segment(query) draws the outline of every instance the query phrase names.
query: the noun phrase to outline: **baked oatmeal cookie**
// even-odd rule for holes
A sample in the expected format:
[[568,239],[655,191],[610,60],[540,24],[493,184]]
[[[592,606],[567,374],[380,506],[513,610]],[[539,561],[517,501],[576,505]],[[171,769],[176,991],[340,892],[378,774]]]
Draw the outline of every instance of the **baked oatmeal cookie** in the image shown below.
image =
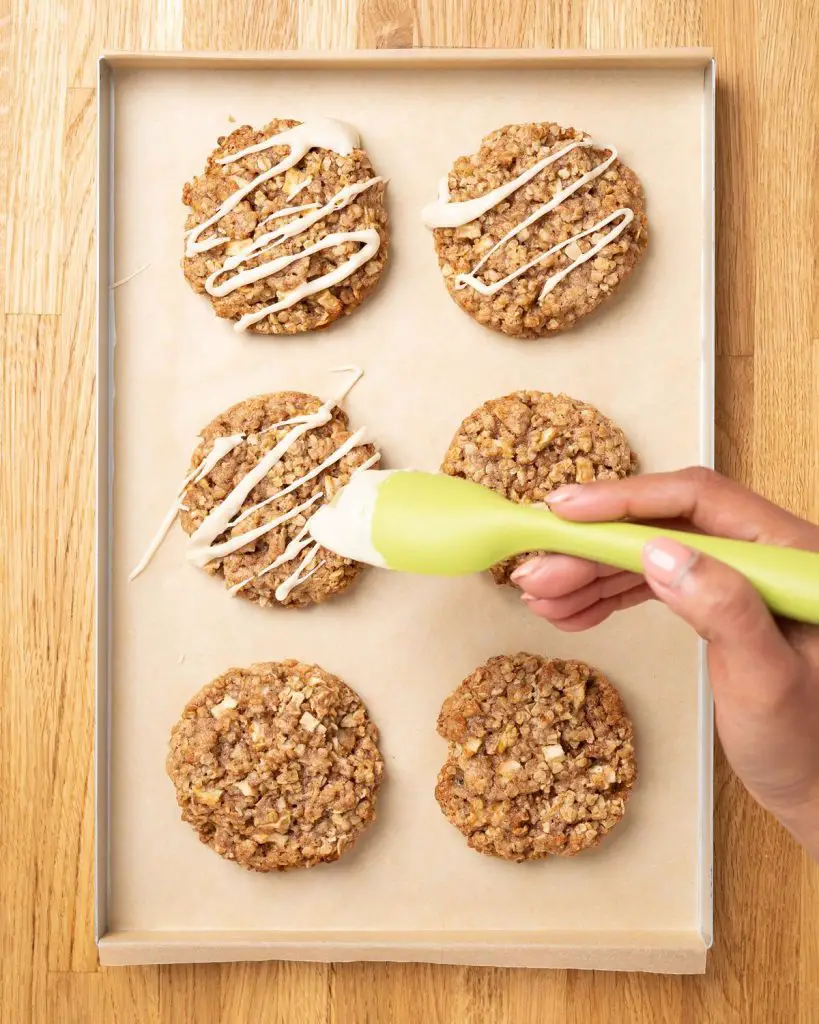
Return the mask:
[[[348,481],[355,470],[378,459],[377,448],[350,430],[345,411],[308,394],[287,391],[258,396],[236,404],[207,424],[192,455],[187,487],[182,492],[180,519],[183,528],[192,538],[187,558],[210,573],[221,576],[232,592],[264,606],[279,605],[299,609],[323,601],[347,589],[361,573],[362,565],[313,544],[306,530],[310,517]],[[243,492],[264,460],[270,467],[243,498]],[[200,471],[225,443],[228,449],[203,476]],[[319,419],[307,428],[298,418],[313,414]],[[215,534],[211,539],[195,532],[201,528]]]
[[617,689],[597,670],[583,663],[523,654],[494,657],[473,672],[445,701],[438,719],[438,733],[449,742],[449,756],[438,777],[436,797],[446,818],[466,836],[470,847],[483,853],[516,861],[539,859],[551,855],[571,856],[598,844],[624,816],[625,804],[637,777],[631,722]]
[[424,209],[424,222],[434,230],[434,243],[445,283],[453,299],[482,325],[518,338],[536,338],[571,327],[611,295],[632,272],[646,248],[648,237],[643,188],[635,173],[618,159],[614,148],[594,142],[585,132],[549,123],[507,125],[485,137],[477,154],[457,158],[438,199]]
[[290,660],[231,669],[203,688],[188,702],[178,723],[173,727],[166,767],[185,821],[192,825],[201,840],[225,858],[259,872],[311,866],[338,859],[375,817],[375,800],[384,769],[378,746],[378,732],[356,692],[324,669]]
[[[486,402],[467,417],[459,427],[444,458],[441,471],[488,487],[510,500],[523,504],[541,504],[549,492],[564,484],[623,478],[636,471],[637,461],[622,430],[592,406],[565,395],[534,391],[520,391]],[[489,571],[497,584],[509,583],[511,573],[535,553],[524,553],[493,566]]]
[[189,209],[183,270],[193,289],[209,298],[217,315],[236,321],[236,329],[287,335],[323,328],[354,310],[375,287],[387,262],[388,238],[384,180],[378,177],[353,128],[338,121],[320,119],[304,122],[275,119],[259,130],[245,125],[220,138],[201,175],[183,186],[182,200]]

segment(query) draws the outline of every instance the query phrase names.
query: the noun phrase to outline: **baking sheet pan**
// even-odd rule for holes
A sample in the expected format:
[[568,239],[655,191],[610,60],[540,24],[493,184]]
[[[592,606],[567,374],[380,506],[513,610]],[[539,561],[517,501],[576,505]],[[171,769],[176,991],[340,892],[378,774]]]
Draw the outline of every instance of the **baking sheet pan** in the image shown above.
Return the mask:
[[[443,581],[369,571],[348,595],[306,612],[266,609],[230,598],[219,583],[184,563],[182,530],[174,530],[146,572],[132,584],[126,579],[172,499],[200,428],[226,406],[258,392],[297,388],[327,397],[338,383],[328,370],[354,362],[366,372],[346,404],[354,425],[367,425],[383,447],[385,467],[436,468],[462,416],[487,399],[522,387],[565,392],[594,404],[624,427],[646,472],[711,461],[713,317],[713,62],[705,51],[598,55],[460,51],[331,55],[112,55],[100,67],[100,387],[97,929],[103,964],[277,958],[334,960],[371,959],[691,972],[703,970],[711,929],[711,711],[698,640],[659,606],[636,608],[583,635],[564,635],[525,613],[514,593],[479,577]],[[355,123],[379,173],[390,178],[392,263],[377,293],[352,316],[320,334],[278,339],[235,334],[185,282],[181,272],[182,184],[200,170],[217,137],[238,124],[322,115]],[[456,156],[473,151],[483,135],[506,122],[554,119],[614,144],[645,185],[652,241],[646,259],[620,293],[576,329],[542,342],[520,342],[483,330],[458,309],[445,291],[420,210]],[[180,820],[164,764],[168,733],[189,695],[230,666],[289,657],[318,662],[357,688],[380,727],[387,771],[376,823],[338,864],[282,875],[253,875],[213,855]],[[519,650],[586,660],[603,669],[621,689],[635,723],[641,776],[623,823],[598,850],[573,859],[515,865],[477,855],[442,817],[432,793],[446,750],[434,727],[441,702],[469,671],[493,654]],[[109,285],[141,271],[114,291]]]

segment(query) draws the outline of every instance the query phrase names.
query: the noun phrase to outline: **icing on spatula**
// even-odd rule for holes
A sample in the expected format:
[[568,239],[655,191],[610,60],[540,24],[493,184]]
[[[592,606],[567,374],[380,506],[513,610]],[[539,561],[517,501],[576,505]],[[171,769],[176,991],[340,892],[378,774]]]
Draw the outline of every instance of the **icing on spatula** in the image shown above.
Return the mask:
[[819,623],[819,554],[623,522],[603,523],[577,523],[564,520],[542,507],[516,504],[479,485],[446,475],[407,471],[371,471],[357,473],[329,505],[324,506],[310,519],[310,533],[317,542],[340,555],[381,567],[421,574],[453,576],[482,571],[511,556],[532,550],[546,550],[590,559],[625,570],[642,572],[641,551],[648,541],[659,536],[669,537],[731,565],[751,581],[773,612],[802,622]]

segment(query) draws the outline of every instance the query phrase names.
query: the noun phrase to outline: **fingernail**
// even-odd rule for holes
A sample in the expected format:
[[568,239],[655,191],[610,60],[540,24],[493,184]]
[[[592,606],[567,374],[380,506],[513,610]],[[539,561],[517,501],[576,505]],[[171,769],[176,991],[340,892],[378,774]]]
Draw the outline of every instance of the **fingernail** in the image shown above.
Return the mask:
[[669,538],[659,537],[645,545],[643,553],[646,572],[653,580],[671,588],[678,587],[698,558],[697,552]]
[[563,504],[573,499],[582,488],[583,485],[575,484],[560,486],[557,490],[545,496],[544,500],[547,505]]
[[526,593],[521,594],[521,599],[524,604],[529,605],[535,602],[537,600],[536,596]]
[[540,557],[530,559],[524,563],[512,572],[510,577],[513,582],[518,583],[530,577],[538,571],[546,563],[546,556],[538,556]]

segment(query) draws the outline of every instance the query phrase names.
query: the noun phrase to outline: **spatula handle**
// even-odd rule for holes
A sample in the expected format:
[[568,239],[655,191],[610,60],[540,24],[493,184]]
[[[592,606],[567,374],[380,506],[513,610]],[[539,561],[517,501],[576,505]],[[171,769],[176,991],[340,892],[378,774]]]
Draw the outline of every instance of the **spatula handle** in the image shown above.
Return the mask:
[[642,572],[642,549],[649,540],[663,535],[722,561],[744,575],[756,588],[774,613],[802,622],[819,624],[819,554],[791,548],[784,548],[628,523],[578,523],[564,520],[543,509],[526,508],[527,545],[544,547],[551,551],[589,559],[634,572]]

